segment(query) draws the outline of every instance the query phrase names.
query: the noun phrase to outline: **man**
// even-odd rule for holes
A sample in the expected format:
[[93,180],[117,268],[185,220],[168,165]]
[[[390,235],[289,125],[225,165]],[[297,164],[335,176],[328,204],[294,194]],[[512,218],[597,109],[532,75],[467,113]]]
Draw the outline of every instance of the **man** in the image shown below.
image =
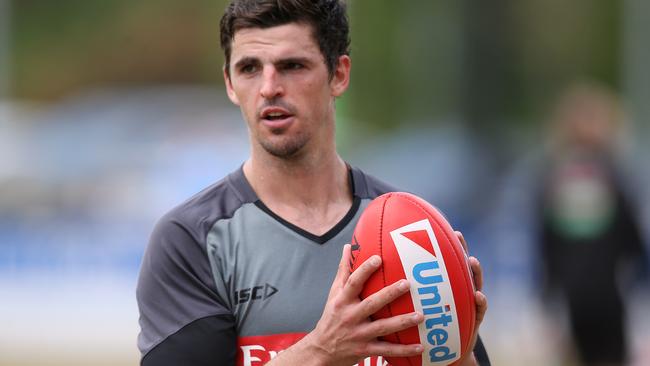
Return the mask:
[[[562,296],[567,306],[568,324],[579,361],[584,365],[624,365],[628,363],[628,331],[626,327],[626,312],[622,273],[643,263],[646,254],[633,198],[622,173],[622,158],[616,151],[624,121],[617,96],[605,86],[592,82],[575,82],[560,96],[549,121],[554,140],[537,169],[535,181],[539,184],[531,189],[536,203],[534,213],[539,229],[536,233],[542,267],[545,271],[548,289]],[[602,321],[603,314],[607,314],[607,321]],[[567,354],[567,360],[576,357]],[[596,265],[597,271],[590,270]]]
[[[348,88],[351,64],[349,54],[348,23],[344,5],[336,0],[234,0],[221,20],[221,42],[225,55],[224,75],[228,96],[241,110],[250,132],[251,156],[240,169],[166,214],[156,226],[143,261],[137,292],[142,330],[138,340],[143,365],[261,365],[352,365],[370,356],[413,356],[422,353],[422,345],[390,344],[377,338],[415,325],[423,321],[421,312],[371,322],[367,317],[409,290],[407,281],[397,282],[361,302],[358,295],[365,281],[381,264],[375,256],[350,275],[350,246],[346,244],[362,210],[374,197],[393,189],[345,163],[335,151],[335,99]],[[487,306],[485,297],[477,290],[477,325],[481,322]],[[482,277],[477,260],[470,260],[480,290]],[[462,364],[477,364],[475,354],[467,354]],[[474,352],[488,363],[480,341]],[[384,364],[380,358],[372,364]]]

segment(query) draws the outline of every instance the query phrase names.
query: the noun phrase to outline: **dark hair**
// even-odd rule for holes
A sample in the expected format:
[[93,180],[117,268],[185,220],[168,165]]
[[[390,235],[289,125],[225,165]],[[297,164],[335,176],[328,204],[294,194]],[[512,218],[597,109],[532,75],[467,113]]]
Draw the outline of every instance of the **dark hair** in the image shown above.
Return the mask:
[[338,0],[233,0],[226,9],[220,23],[220,41],[225,57],[225,69],[228,76],[229,74],[231,47],[236,31],[247,28],[268,28],[295,22],[307,24],[312,27],[314,39],[318,44],[331,78],[338,63],[338,58],[342,55],[348,55],[350,42],[348,21],[345,2]]

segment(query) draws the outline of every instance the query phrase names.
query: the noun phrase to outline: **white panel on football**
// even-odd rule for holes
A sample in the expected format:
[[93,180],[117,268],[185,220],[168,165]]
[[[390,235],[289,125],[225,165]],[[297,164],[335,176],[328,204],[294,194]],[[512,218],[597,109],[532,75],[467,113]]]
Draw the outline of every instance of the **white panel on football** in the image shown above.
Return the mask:
[[[399,255],[407,279],[411,285],[410,292],[415,310],[423,313],[425,321],[418,326],[421,343],[425,349],[422,358],[422,366],[439,366],[446,365],[460,358],[461,354],[459,326],[452,290],[444,261],[440,249],[429,220],[425,219],[394,230],[390,233]],[[404,236],[404,233],[426,230],[434,250],[438,257],[436,257],[416,243]]]

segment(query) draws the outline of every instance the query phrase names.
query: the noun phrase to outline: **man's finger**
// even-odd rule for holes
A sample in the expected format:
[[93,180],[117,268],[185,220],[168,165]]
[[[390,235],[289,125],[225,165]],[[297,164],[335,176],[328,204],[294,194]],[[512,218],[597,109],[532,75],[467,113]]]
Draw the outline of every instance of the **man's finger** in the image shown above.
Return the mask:
[[406,357],[417,356],[423,353],[423,349],[422,345],[418,344],[405,345],[392,343],[381,341],[376,341],[370,343],[367,347],[366,352],[368,356],[377,356],[400,357]]
[[414,326],[422,322],[424,318],[422,313],[416,312],[403,314],[384,319],[380,319],[367,323],[361,331],[361,336],[365,338],[371,339],[401,331]]
[[477,258],[470,256],[469,258],[469,262],[471,270],[473,275],[473,279],[477,290],[481,291],[483,287],[483,274],[481,265]]
[[458,239],[462,245],[466,253],[469,254],[468,246],[463,234],[459,231],[455,231],[455,233]]
[[[469,349],[473,350],[476,344],[478,336],[478,331],[481,324],[483,320],[487,310],[487,299],[483,293],[479,291],[475,291],[476,315],[476,322]],[[475,365],[479,363],[477,363],[473,352],[469,352],[461,358],[459,365]]]
[[410,286],[408,280],[403,279],[385,287],[369,296],[358,305],[360,309],[359,315],[359,319],[363,319],[368,317],[375,313],[388,304],[408,292]]
[[487,299],[485,295],[481,292],[476,290],[475,294],[476,312],[476,327],[477,329],[482,322],[486,313],[488,306]]
[[348,279],[350,275],[350,261],[351,245],[346,243],[343,247],[341,259],[338,268],[336,275],[330,290],[330,296],[334,290],[342,288]]
[[343,287],[344,295],[349,299],[357,298],[359,295],[366,281],[381,265],[381,258],[377,255],[373,255],[365,261],[352,273],[348,276]]

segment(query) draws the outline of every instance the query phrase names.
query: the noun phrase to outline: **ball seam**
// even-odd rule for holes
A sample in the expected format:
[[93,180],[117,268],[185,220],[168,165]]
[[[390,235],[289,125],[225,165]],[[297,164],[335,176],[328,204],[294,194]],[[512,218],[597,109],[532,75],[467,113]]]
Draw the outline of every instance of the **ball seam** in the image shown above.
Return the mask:
[[[383,259],[384,257],[382,237],[383,239],[383,221],[385,209],[389,199],[394,194],[388,194],[386,198],[383,203],[380,217],[379,244],[380,252]],[[383,262],[380,270],[381,270],[384,286],[385,287],[388,285],[386,279],[385,272],[383,269]],[[392,309],[392,302],[386,305],[390,317],[394,316]],[[399,332],[395,332],[394,334],[396,338],[398,343],[402,344],[402,340],[400,338]],[[410,366],[418,366],[413,364],[411,361],[411,357],[407,357],[406,360]]]

